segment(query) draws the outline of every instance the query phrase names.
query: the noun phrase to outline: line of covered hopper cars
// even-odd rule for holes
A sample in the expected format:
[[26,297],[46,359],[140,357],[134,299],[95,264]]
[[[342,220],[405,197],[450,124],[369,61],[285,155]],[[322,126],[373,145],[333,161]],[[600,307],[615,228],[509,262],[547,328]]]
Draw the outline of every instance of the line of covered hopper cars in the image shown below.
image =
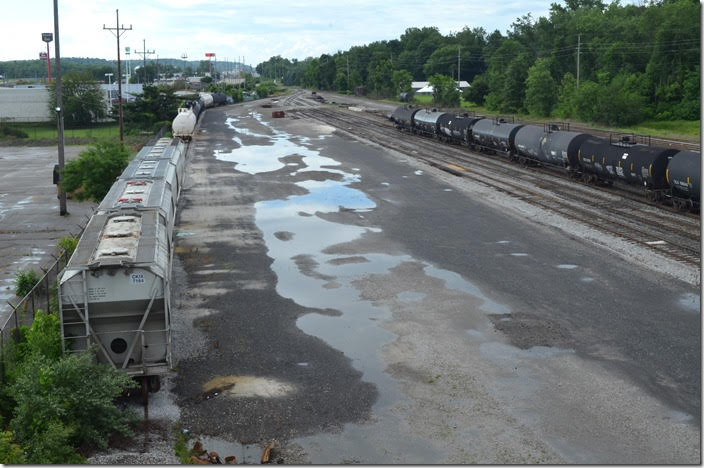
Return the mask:
[[412,107],[405,105],[397,108],[389,117],[399,129],[451,143],[460,144],[482,152],[503,153],[513,159],[528,163],[561,168],[574,177],[580,177],[586,181],[611,184],[615,181],[643,187],[646,197],[651,200],[671,202],[677,209],[698,211],[700,203],[700,174],[701,152],[651,146],[638,141],[635,136],[621,138],[617,140],[599,138],[589,134],[571,131],[560,125],[547,124],[542,127],[510,122],[497,118],[492,119],[462,115]]
[[178,109],[178,112],[172,123],[172,135],[187,141],[191,140],[199,117],[204,109],[228,103],[228,97],[223,93],[214,93],[202,92],[197,99],[186,102],[184,107]]
[[59,281],[59,304],[62,342],[66,353],[85,352],[89,346],[97,346],[99,360],[142,380],[145,389],[156,391],[160,387],[159,377],[171,367],[171,317],[170,282],[173,252],[172,243],[176,209],[183,181],[186,161],[184,143],[179,139],[161,138],[151,145],[144,146],[115,182],[89,221]]

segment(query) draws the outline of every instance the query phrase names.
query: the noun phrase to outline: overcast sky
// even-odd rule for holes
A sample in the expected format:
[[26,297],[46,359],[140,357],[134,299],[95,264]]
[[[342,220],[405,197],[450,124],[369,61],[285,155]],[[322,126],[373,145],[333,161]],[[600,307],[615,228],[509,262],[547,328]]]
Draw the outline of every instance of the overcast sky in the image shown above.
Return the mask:
[[[92,57],[116,59],[116,44],[114,36],[103,29],[103,24],[113,28],[116,22],[115,9],[119,8],[120,23],[134,28],[121,36],[121,46],[142,50],[142,40],[162,58],[180,58],[184,52],[190,60],[203,59],[206,52],[216,53],[218,62],[244,56],[247,64],[255,65],[275,55],[299,59],[337,51],[379,40],[397,39],[409,27],[436,26],[443,35],[466,27],[483,27],[489,32],[498,29],[504,34],[516,18],[529,12],[536,18],[548,14],[551,0],[441,0],[329,1],[302,0],[280,1],[192,0],[59,0],[61,57]],[[41,32],[53,32],[53,0],[3,0],[3,19],[0,29],[0,60],[35,59],[46,46],[41,41]],[[54,56],[53,42],[50,53]]]

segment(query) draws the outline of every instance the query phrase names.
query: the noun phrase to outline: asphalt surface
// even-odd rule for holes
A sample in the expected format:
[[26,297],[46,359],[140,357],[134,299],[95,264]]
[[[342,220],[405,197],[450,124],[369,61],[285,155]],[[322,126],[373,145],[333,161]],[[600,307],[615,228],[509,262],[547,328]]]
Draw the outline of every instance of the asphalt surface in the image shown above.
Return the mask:
[[[52,181],[53,168],[57,161],[57,149],[53,147],[5,147],[0,148],[0,327],[13,309],[5,302],[14,298],[14,283],[15,275],[18,270],[32,268],[41,275],[39,266],[49,266],[53,261],[52,254],[56,254],[56,243],[63,236],[80,232],[81,226],[85,225],[96,204],[71,200],[67,201],[68,216],[60,216],[56,187]],[[82,146],[66,146],[65,157],[67,161],[77,156],[86,147]]]
[[277,439],[276,460],[288,463],[700,463],[701,370],[700,297],[696,287],[622,260],[602,248],[472,198],[465,182],[317,123],[300,119],[270,119],[270,110],[249,104],[207,110],[189,150],[189,176],[182,194],[177,222],[174,276],[174,341],[177,375],[173,389],[180,412],[180,423],[198,437],[208,436],[232,451]]

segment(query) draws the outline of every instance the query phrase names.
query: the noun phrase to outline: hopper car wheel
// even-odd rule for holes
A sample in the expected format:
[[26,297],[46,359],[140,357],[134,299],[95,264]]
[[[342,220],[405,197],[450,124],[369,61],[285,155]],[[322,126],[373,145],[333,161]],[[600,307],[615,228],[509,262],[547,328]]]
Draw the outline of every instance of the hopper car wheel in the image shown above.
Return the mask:
[[156,375],[154,375],[146,377],[147,381],[148,389],[150,393],[155,393],[159,391],[160,387],[160,377]]

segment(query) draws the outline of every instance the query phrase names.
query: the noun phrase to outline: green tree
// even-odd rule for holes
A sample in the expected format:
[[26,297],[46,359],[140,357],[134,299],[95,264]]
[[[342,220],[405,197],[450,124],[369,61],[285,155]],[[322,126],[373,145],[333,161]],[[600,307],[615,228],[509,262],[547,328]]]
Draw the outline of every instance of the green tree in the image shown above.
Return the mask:
[[411,73],[406,70],[395,70],[392,75],[393,89],[398,93],[412,93],[412,77]]
[[161,85],[157,86],[145,85],[142,94],[138,95],[134,102],[130,102],[123,105],[123,116],[125,125],[128,130],[132,132],[156,131],[166,122],[171,123],[177,112],[180,99],[174,94],[174,90],[171,86]]
[[573,102],[575,115],[580,119],[586,121],[597,121],[599,114],[599,96],[602,91],[602,86],[596,82],[590,81],[583,81],[578,89],[576,89]]
[[393,66],[390,60],[384,60],[379,62],[369,74],[369,84],[374,93],[379,96],[388,97],[394,95],[393,72]]
[[541,58],[536,61],[533,66],[529,68],[526,80],[525,103],[526,109],[532,114],[545,117],[550,115],[556,100],[556,90],[555,83],[551,75],[550,68],[551,63],[549,59]]
[[577,90],[575,77],[569,72],[563,76],[558,93],[558,99],[555,111],[556,115],[562,118],[568,118],[576,116],[575,105],[576,94]]
[[[62,95],[64,120],[66,128],[74,128],[89,125],[98,121],[106,116],[106,103],[99,85],[88,72],[70,72],[62,77]],[[49,109],[52,116],[56,117],[56,88],[54,82],[49,85],[50,96]]]
[[96,202],[102,201],[117,177],[122,173],[128,163],[129,153],[126,147],[116,142],[101,142],[80,153],[78,157],[67,164],[64,169],[63,177],[64,189],[68,192],[75,192],[77,199],[91,199]]
[[457,78],[457,70],[458,62],[457,58],[458,50],[458,46],[453,44],[441,47],[432,52],[432,53],[423,66],[423,71],[426,76],[431,76],[435,74],[446,74]]
[[433,87],[433,100],[434,104],[444,107],[459,107],[460,103],[460,93],[457,88],[457,83],[453,78],[445,75],[436,74],[429,78],[429,82]]
[[320,60],[316,59],[311,59],[306,65],[302,81],[303,86],[309,88],[320,89]]
[[489,91],[489,82],[484,74],[479,75],[476,75],[469,88],[466,88],[463,92],[463,96],[466,101],[472,102],[478,105],[483,105],[487,94]]

